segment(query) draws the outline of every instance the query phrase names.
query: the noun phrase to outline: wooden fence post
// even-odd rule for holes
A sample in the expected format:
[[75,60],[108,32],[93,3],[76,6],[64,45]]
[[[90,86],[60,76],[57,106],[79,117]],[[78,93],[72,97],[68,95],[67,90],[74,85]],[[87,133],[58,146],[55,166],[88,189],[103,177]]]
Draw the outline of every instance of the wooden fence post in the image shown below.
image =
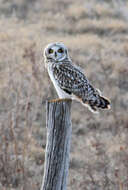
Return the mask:
[[44,175],[41,190],[66,190],[67,179],[69,166],[69,159],[70,145],[71,135],[72,129],[70,116],[71,114],[71,100],[67,99],[57,99],[59,100],[54,100],[48,101],[46,105],[47,111],[47,140],[46,146],[45,161]]

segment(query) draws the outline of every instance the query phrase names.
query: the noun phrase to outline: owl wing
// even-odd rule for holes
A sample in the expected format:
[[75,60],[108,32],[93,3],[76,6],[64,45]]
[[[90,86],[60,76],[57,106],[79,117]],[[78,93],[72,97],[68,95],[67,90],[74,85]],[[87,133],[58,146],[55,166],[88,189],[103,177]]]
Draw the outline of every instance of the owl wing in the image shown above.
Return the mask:
[[53,70],[53,74],[60,88],[64,90],[66,93],[75,95],[76,96],[84,101],[88,100],[90,97],[90,95],[95,93],[95,90],[89,82],[88,80],[80,69],[70,63],[59,63]]

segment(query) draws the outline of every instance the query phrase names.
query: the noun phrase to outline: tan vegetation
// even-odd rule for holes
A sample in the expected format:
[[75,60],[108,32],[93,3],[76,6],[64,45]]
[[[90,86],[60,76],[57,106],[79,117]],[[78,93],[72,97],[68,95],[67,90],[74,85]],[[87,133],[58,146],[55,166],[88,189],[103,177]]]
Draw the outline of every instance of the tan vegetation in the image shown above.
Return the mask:
[[0,0],[0,104],[0,190],[35,190],[40,189],[43,173],[46,138],[45,117],[45,100],[58,97],[45,70],[42,56],[44,47],[50,42],[60,41],[66,44],[69,48],[70,54],[75,64],[81,66],[93,85],[101,90],[105,96],[110,98],[113,108],[109,111],[103,111],[98,115],[94,115],[77,102],[73,102],[72,109],[72,116],[73,130],[71,152],[70,170],[68,184],[68,189],[73,190],[128,190],[128,22],[128,1],[114,1],[96,0],[92,1],[86,0],[75,1],[71,0],[49,0],[45,1],[21,0]]

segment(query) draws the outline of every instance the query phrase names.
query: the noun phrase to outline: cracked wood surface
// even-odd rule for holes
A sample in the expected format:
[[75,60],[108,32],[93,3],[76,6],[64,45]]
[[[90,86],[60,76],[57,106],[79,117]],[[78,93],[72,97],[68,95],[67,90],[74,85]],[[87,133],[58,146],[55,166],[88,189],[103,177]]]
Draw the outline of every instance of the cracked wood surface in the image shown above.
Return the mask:
[[47,140],[45,158],[45,162],[44,175],[41,190],[66,190],[67,179],[69,166],[69,159],[70,145],[71,135],[72,129],[70,115],[71,117],[71,100],[66,99],[62,99],[62,100],[59,99],[55,101],[48,101],[46,105],[47,111],[47,119],[46,117],[47,123]]

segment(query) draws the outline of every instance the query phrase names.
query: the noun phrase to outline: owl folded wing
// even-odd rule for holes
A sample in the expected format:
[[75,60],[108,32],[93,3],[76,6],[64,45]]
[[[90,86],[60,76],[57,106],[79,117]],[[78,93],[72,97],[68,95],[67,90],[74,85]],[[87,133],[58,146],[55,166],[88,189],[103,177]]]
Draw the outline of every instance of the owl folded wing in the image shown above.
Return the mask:
[[[88,90],[90,86],[91,89],[91,85],[90,85],[88,80],[85,76],[79,69],[68,63],[67,64],[65,63],[61,64],[56,68],[54,68],[54,70],[53,74],[60,88],[64,90],[65,92],[69,94],[73,94],[79,97],[80,98],[82,98],[83,95],[86,96],[88,95]],[[93,86],[92,89],[93,91]]]

